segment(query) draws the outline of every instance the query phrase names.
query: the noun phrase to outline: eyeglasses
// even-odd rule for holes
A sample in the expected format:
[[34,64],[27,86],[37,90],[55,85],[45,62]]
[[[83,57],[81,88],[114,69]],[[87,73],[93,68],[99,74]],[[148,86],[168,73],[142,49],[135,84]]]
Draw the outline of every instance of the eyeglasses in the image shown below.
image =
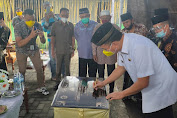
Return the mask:
[[153,31],[158,30],[159,30],[163,29],[165,25],[161,25],[163,26],[159,26],[152,28]]

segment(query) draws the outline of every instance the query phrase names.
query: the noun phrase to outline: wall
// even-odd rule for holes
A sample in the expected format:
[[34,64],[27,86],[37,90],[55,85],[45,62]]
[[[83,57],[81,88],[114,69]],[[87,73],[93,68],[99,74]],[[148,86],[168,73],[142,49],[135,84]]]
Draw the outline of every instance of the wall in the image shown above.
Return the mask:
[[168,8],[169,10],[169,14],[170,18],[169,21],[172,26],[176,28],[177,28],[177,22],[176,24],[177,18],[177,0],[128,0],[127,5],[128,3],[127,8],[127,10],[131,12],[136,22],[142,23],[144,24],[149,28],[153,27],[152,26],[151,20],[151,16],[152,18],[154,14],[154,9],[163,8]]

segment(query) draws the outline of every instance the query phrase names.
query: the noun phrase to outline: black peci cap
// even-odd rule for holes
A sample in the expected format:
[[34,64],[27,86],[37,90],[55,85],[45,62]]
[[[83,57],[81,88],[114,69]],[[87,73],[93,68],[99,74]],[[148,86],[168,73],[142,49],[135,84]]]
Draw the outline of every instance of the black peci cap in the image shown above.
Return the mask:
[[79,9],[79,16],[81,14],[88,13],[89,13],[89,12],[88,8],[83,8]]
[[122,36],[122,33],[118,30],[110,23],[108,22],[109,23],[102,24],[96,31],[93,36],[91,40],[91,42],[98,46],[100,46],[109,42],[112,42],[120,40]]
[[128,12],[124,14],[123,14],[120,16],[122,21],[125,21],[129,19],[133,19],[132,15],[130,15],[132,14]]

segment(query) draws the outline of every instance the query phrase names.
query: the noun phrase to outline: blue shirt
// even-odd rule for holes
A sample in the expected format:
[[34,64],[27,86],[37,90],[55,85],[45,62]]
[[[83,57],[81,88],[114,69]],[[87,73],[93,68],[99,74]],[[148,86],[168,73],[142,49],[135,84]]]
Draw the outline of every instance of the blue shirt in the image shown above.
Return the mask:
[[50,18],[48,23],[45,19],[45,18],[42,19],[41,26],[43,27],[43,31],[46,32],[47,32],[48,40],[50,43],[51,39],[51,32],[52,24],[57,21],[61,19],[56,15],[55,14],[54,18]]
[[90,20],[88,26],[89,27],[83,26],[85,25],[81,22],[83,21],[79,21],[76,25],[74,30],[74,34],[77,41],[78,49],[78,53],[80,58],[89,59],[93,59],[92,49],[91,40],[93,33],[93,31],[95,27],[97,24],[97,22]]

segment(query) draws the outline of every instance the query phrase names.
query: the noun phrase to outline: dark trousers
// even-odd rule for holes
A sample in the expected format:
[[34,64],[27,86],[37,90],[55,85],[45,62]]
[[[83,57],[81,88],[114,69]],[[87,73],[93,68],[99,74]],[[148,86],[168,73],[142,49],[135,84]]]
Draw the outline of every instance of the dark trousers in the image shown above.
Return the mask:
[[0,69],[6,70],[7,72],[7,68],[5,60],[5,56],[2,56],[2,61],[0,63]]
[[[130,87],[130,85],[131,87],[133,83],[134,84],[127,71],[126,71],[124,75],[124,77],[123,90],[124,90]],[[142,100],[142,95],[140,91],[138,94],[137,92],[137,94],[126,97],[123,99],[130,99],[135,98],[133,99],[140,101],[138,100]]]
[[70,76],[70,66],[71,54],[56,54],[56,76],[57,82],[58,84],[61,80],[62,65],[64,64],[62,64],[64,61],[65,70],[65,74],[66,76]]
[[79,58],[79,77],[86,77],[87,75],[87,64],[88,66],[88,73],[89,77],[96,77],[97,63],[92,59],[87,59]]
[[174,118],[173,114],[173,110],[172,106],[168,106],[170,107],[167,107],[163,109],[152,113],[148,113],[144,114],[145,116],[145,118]]
[[[98,66],[98,70],[99,78],[104,78],[104,76],[105,64],[98,64],[97,68]],[[107,63],[107,70],[108,76],[113,72],[115,68],[115,64],[112,65],[108,65]],[[114,90],[114,82],[113,82],[109,84],[110,90],[109,88],[109,92],[112,93]]]

